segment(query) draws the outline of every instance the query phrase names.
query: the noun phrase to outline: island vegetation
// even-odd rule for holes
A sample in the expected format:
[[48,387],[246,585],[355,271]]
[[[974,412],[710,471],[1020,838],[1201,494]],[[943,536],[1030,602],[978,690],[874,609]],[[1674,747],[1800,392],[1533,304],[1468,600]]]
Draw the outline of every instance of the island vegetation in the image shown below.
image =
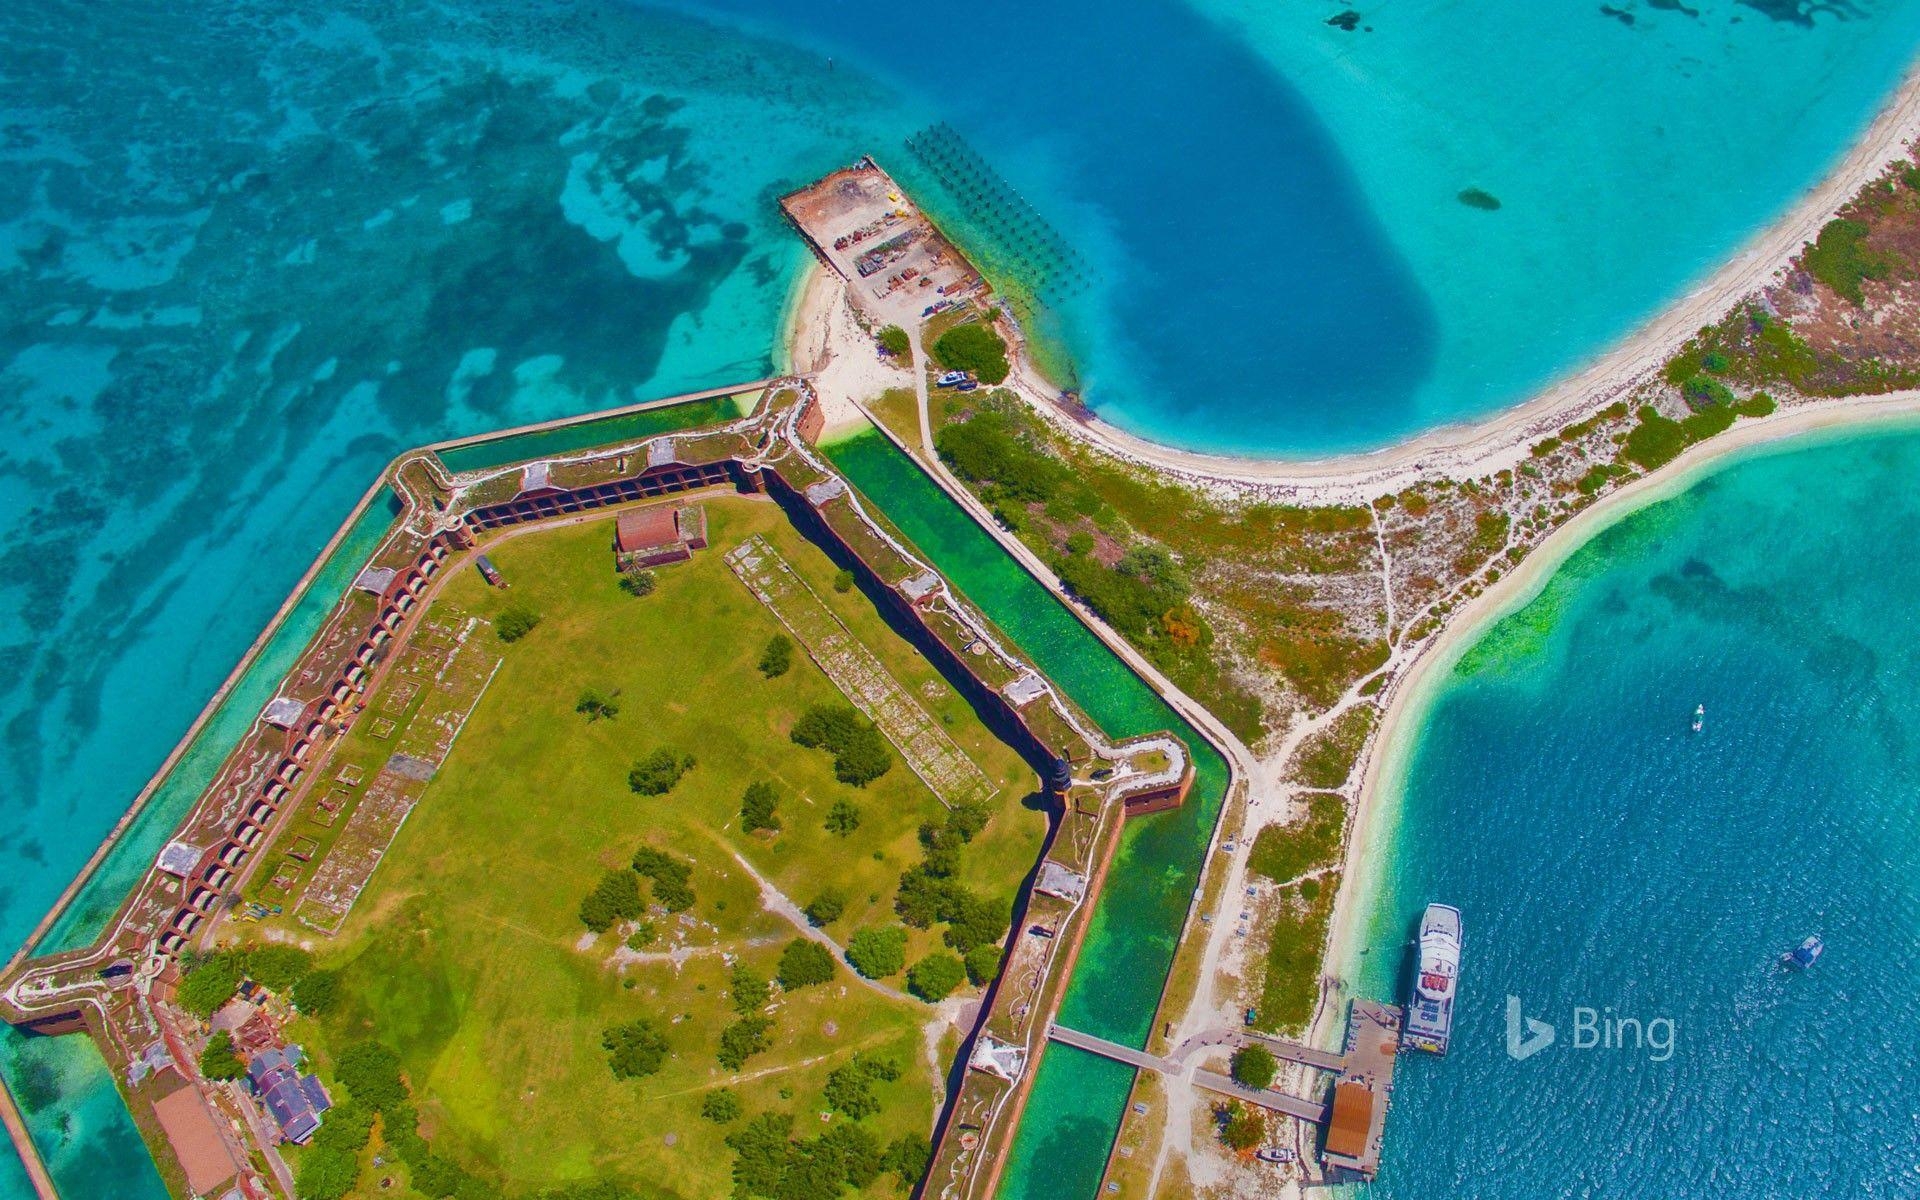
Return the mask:
[[[711,548],[658,573],[656,596],[636,606],[609,567],[610,520],[522,536],[489,551],[515,583],[511,600],[472,575],[450,580],[443,602],[497,623],[511,608],[540,614],[517,633],[478,708],[337,938],[307,951],[276,942],[211,955],[186,974],[181,993],[210,1014],[248,978],[270,978],[302,1007],[288,1034],[306,1046],[339,1103],[311,1146],[287,1149],[303,1196],[323,1200],[378,1186],[379,1194],[553,1200],[734,1194],[778,1199],[893,1194],[924,1170],[937,1068],[925,1051],[929,1005],[996,971],[1014,890],[1035,857],[1045,822],[1023,805],[1032,772],[855,589],[834,590],[835,566],[762,500],[709,501]],[[723,551],[752,533],[767,538],[996,784],[996,798],[948,811],[912,771],[891,770],[893,751],[724,564]],[[313,943],[298,921],[277,917],[261,933]],[[767,886],[806,910],[798,927],[762,894]],[[214,1072],[232,1069],[217,1043],[204,1058]]]

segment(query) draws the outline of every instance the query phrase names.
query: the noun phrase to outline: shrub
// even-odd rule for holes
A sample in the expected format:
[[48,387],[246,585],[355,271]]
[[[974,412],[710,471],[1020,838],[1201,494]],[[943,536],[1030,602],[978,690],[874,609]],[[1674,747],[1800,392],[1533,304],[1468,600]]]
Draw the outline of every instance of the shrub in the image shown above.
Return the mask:
[[760,780],[749,785],[743,793],[741,811],[742,825],[744,832],[751,833],[763,830],[775,832],[783,828],[776,812],[780,797],[779,789],[772,781]]
[[291,995],[294,1005],[304,1014],[311,1016],[321,1016],[333,1010],[339,999],[339,973],[331,970],[314,970],[305,975],[292,986]]
[[964,955],[963,961],[969,982],[977,986],[984,986],[992,982],[999,970],[1002,948],[998,942],[983,942],[976,945]]
[[1004,382],[1009,373],[1006,342],[991,328],[979,322],[954,327],[936,340],[932,348],[934,358],[945,369],[970,372],[981,382],[992,385]]
[[792,740],[800,745],[827,750],[834,755],[836,778],[842,782],[861,787],[885,774],[893,764],[893,756],[884,736],[849,705],[817,705],[806,711],[796,723],[790,735]]
[[1629,433],[1621,454],[1627,460],[1647,470],[1653,470],[1673,460],[1686,446],[1686,436],[1679,423],[1663,416],[1649,405],[1639,409],[1638,422]]
[[1777,406],[1773,398],[1766,392],[1755,392],[1745,400],[1737,402],[1733,407],[1737,414],[1744,417],[1763,417],[1773,413]]
[[789,671],[792,663],[793,643],[785,634],[776,633],[769,640],[758,663],[758,668],[765,677],[770,679],[783,675]]
[[816,927],[824,926],[838,919],[845,911],[846,899],[839,891],[830,888],[818,895],[806,907],[804,911],[810,923]]
[[647,569],[636,569],[621,572],[620,587],[630,595],[639,598],[653,594],[657,587],[657,577],[654,571]]
[[654,900],[671,913],[681,912],[693,906],[695,896],[690,884],[691,864],[677,860],[665,853],[645,846],[636,851],[631,863],[633,871],[650,880]]
[[346,1087],[354,1100],[372,1110],[390,1114],[408,1101],[408,1090],[400,1074],[398,1054],[383,1043],[365,1041],[348,1046],[336,1059],[335,1074],[340,1083]]
[[1240,1152],[1252,1150],[1265,1140],[1266,1135],[1264,1119],[1257,1108],[1232,1101],[1227,1107],[1222,1127],[1222,1141],[1231,1148]]
[[334,1149],[315,1147],[302,1155],[296,1179],[296,1191],[301,1200],[340,1200],[351,1192],[357,1182],[359,1167],[358,1156]]
[[844,594],[849,593],[854,589],[856,582],[856,577],[850,569],[842,569],[836,572],[833,582],[833,587],[836,593]]
[[576,712],[587,715],[589,724],[602,718],[611,719],[618,715],[620,709],[617,699],[619,692],[605,693],[595,688],[588,688],[582,691],[576,703]]
[[177,993],[177,1001],[184,1010],[203,1019],[208,1018],[233,997],[243,977],[243,960],[236,952],[215,952],[195,963],[186,971]]
[[743,1105],[738,1095],[731,1088],[721,1087],[707,1094],[702,1103],[701,1114],[704,1119],[719,1124],[726,1124],[738,1119],[743,1114]]
[[664,1033],[652,1019],[644,1017],[628,1022],[610,1026],[603,1032],[603,1045],[608,1054],[609,1066],[615,1078],[621,1080],[644,1077],[657,1073],[664,1065],[668,1047]]
[[787,944],[782,954],[776,975],[782,987],[789,991],[828,982],[833,977],[834,965],[832,954],[823,946],[806,938],[797,938]]
[[909,969],[907,979],[908,990],[917,997],[929,1003],[935,1003],[950,995],[965,979],[965,970],[962,961],[950,954],[937,952],[920,960]]
[[629,950],[642,951],[657,940],[658,931],[652,922],[643,920],[638,922],[625,940],[624,944]]
[[897,357],[910,353],[910,339],[905,330],[896,325],[887,325],[878,332],[878,342],[883,351]]
[[604,932],[619,922],[640,917],[645,910],[636,875],[630,871],[608,871],[582,901],[579,912],[580,920],[595,933]]
[[864,929],[855,933],[847,945],[846,956],[848,963],[861,975],[870,979],[880,979],[897,974],[904,969],[907,938],[906,930],[898,925],[889,927]]
[[1697,413],[1710,408],[1731,406],[1735,400],[1734,394],[1727,385],[1707,375],[1701,374],[1688,379],[1681,387],[1682,396],[1690,409]]
[[844,798],[835,801],[827,813],[824,824],[826,830],[838,836],[848,836],[858,829],[861,820],[858,808]]
[[1823,228],[1815,241],[1803,250],[1802,263],[1807,271],[1857,307],[1864,305],[1863,281],[1886,279],[1891,272],[1893,263],[1888,255],[1868,248],[1865,243],[1871,229],[1864,221],[1837,218]]
[[246,1066],[234,1051],[233,1040],[229,1032],[221,1030],[210,1039],[199,1058],[199,1071],[204,1078],[212,1080],[237,1080],[246,1074]]
[[672,789],[686,773],[697,764],[692,755],[679,755],[662,747],[636,761],[629,773],[629,786],[636,793],[652,796],[664,795]]
[[771,993],[768,981],[749,969],[743,962],[734,966],[731,977],[732,1004],[737,1014],[744,1015],[751,1014],[767,1003]]
[[500,640],[509,643],[516,642],[532,631],[541,622],[541,615],[524,604],[514,603],[502,610],[496,622],[496,632]]
[[246,976],[262,986],[278,993],[286,993],[313,970],[313,956],[307,951],[297,946],[285,944],[269,944],[247,951],[244,967]]
[[1277,1073],[1278,1063],[1271,1051],[1264,1046],[1256,1043],[1241,1047],[1231,1057],[1231,1075],[1238,1082],[1253,1089],[1264,1089],[1270,1087]]
[[1735,422],[1737,415],[1731,405],[1720,405],[1694,412],[1680,422],[1681,428],[1689,443],[1704,440],[1726,430]]
[[725,1070],[736,1071],[752,1056],[772,1048],[769,1033],[773,1024],[770,1018],[758,1014],[739,1017],[722,1032],[718,1054],[718,1062]]

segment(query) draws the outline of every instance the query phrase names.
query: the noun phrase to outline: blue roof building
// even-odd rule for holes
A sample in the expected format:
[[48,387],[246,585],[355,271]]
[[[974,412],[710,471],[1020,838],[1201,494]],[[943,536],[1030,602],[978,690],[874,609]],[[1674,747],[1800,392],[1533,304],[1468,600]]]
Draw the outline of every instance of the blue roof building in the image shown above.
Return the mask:
[[317,1077],[298,1072],[303,1053],[298,1046],[265,1050],[254,1057],[248,1066],[248,1077],[255,1093],[265,1105],[287,1140],[300,1145],[308,1141],[322,1124],[321,1115],[332,1105]]

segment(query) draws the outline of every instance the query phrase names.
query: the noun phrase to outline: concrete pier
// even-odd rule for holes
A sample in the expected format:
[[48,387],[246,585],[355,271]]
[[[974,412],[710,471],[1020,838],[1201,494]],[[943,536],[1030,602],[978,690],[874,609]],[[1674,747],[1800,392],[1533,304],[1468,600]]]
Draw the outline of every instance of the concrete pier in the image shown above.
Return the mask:
[[[1322,1160],[1334,1179],[1373,1179],[1380,1161],[1402,1016],[1400,1008],[1358,999],[1351,1007],[1344,1051],[1335,1053],[1249,1030],[1220,1030],[1188,1040],[1169,1057],[1158,1056],[1054,1023],[1047,1025],[1047,1039],[1133,1067],[1188,1080],[1192,1085],[1320,1126],[1325,1130]],[[1271,1088],[1253,1089],[1219,1072],[1203,1068],[1188,1069],[1187,1060],[1200,1051],[1247,1045],[1263,1045],[1279,1059],[1337,1075],[1330,1104]]]

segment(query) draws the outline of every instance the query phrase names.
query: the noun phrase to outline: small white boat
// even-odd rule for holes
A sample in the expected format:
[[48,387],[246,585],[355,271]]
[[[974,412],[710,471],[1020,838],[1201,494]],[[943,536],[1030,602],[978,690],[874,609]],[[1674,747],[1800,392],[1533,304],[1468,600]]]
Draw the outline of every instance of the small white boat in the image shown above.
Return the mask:
[[1703,731],[1705,713],[1704,704],[1698,704],[1694,712],[1691,724],[1692,732],[1699,733]]

